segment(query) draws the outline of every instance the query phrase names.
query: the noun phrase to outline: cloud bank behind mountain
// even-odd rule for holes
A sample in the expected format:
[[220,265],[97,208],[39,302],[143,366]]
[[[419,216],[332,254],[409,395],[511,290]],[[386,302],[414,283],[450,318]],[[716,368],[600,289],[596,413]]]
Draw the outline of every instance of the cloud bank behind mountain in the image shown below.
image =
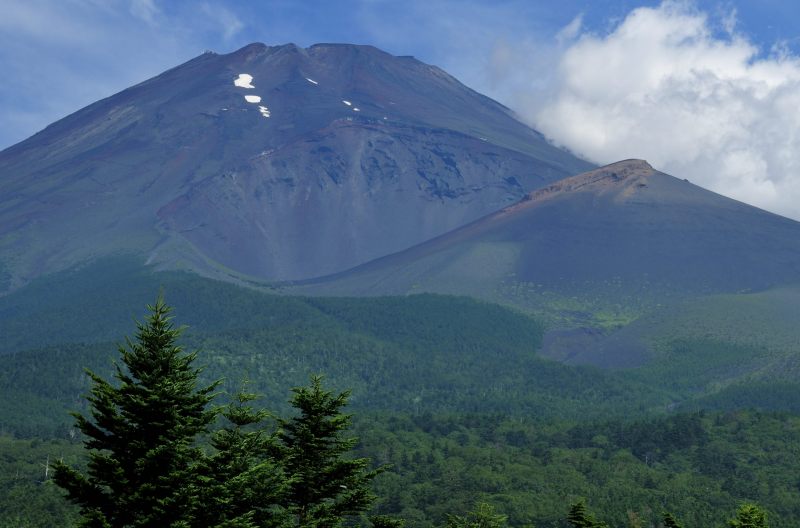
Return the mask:
[[553,141],[598,164],[634,157],[648,159],[656,168],[774,212],[800,220],[800,24],[790,3],[702,0],[687,2],[640,0],[564,0],[558,3],[524,0],[457,0],[392,2],[381,0],[275,2],[267,10],[241,0],[174,0],[69,0],[4,0],[0,28],[0,66],[7,75],[0,92],[0,149],[9,146],[78,108],[141,81],[209,49],[224,53],[253,41],[279,44],[292,41],[305,46],[318,42],[368,43],[397,55],[412,54],[451,73],[471,87],[506,104]]
[[517,94],[515,103],[530,122],[557,143],[598,164],[634,157],[647,159],[660,170],[683,177],[725,195],[800,220],[800,59],[778,43],[769,50],[760,49],[744,35],[737,33],[735,11],[714,17],[685,3],[665,2],[659,6],[635,9],[603,35],[574,27],[580,20],[565,29],[555,69],[543,88],[532,78],[530,92]]

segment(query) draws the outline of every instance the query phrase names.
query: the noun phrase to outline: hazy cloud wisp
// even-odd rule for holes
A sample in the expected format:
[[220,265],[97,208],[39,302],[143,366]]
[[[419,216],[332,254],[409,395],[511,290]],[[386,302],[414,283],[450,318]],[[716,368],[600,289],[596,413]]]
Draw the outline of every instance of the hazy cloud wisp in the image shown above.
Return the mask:
[[160,73],[202,53],[203,49],[214,48],[239,36],[245,25],[233,11],[216,2],[206,1],[201,4],[150,0],[76,0],[69,2],[58,0],[4,0],[3,15],[0,19],[0,37],[4,44],[0,50],[0,59],[6,78],[0,89],[0,121],[5,125],[0,132],[0,150],[36,132],[54,121],[91,103]]

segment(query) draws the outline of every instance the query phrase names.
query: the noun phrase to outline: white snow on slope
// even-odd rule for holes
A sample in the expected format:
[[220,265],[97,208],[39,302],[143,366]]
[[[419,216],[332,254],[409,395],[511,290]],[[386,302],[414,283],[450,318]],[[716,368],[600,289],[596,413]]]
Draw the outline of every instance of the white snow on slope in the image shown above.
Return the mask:
[[256,95],[248,95],[244,96],[245,100],[249,103],[260,103],[261,101],[261,97]]
[[250,89],[254,89],[256,86],[252,85],[253,76],[248,74],[247,74],[239,74],[238,78],[234,80],[234,85],[238,87]]
[[259,106],[259,110],[263,117],[268,118],[270,117],[270,112],[267,106]]
[[348,106],[352,106],[352,102],[351,102],[347,100],[342,100],[343,103]]
[[304,78],[310,83],[315,84],[313,85],[317,85],[320,84],[316,81],[310,78],[306,78],[308,77]]

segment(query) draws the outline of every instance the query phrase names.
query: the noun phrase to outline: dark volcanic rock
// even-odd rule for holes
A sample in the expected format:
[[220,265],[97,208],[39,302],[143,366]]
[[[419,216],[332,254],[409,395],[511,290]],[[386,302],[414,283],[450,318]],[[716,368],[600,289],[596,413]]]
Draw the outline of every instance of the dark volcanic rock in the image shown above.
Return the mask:
[[208,274],[242,274],[269,280],[306,278],[336,272],[429,239],[518,200],[529,191],[588,168],[588,164],[548,144],[541,135],[517,121],[505,107],[465,87],[442,70],[410,58],[395,57],[368,46],[320,44],[305,49],[292,45],[270,47],[255,43],[228,55],[207,53],[165,73],[79,111],[0,154],[0,259],[15,284],[90,258],[123,251],[141,255],[164,266],[187,266]]
[[496,299],[503,288],[519,284],[537,291],[571,296],[599,292],[612,287],[635,298],[643,295],[696,294],[758,290],[784,284],[800,283],[800,223],[722,196],[657,171],[641,160],[627,160],[571,177],[531,193],[521,201],[452,232],[402,252],[373,261],[342,274],[304,285],[306,291],[333,294],[399,294],[417,291],[469,294]]

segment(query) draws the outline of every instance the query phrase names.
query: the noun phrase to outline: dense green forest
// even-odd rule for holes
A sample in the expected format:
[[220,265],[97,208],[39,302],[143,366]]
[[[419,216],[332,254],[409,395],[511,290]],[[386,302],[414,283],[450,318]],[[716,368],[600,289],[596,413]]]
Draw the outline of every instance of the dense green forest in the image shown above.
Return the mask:
[[[360,439],[355,454],[371,458],[375,466],[389,464],[389,469],[377,477],[372,487],[378,497],[373,512],[404,518],[408,526],[443,526],[449,514],[463,514],[483,501],[508,517],[509,525],[564,526],[567,504],[585,496],[591,509],[613,526],[626,527],[632,514],[641,519],[645,526],[656,526],[663,510],[671,511],[688,526],[721,528],[742,501],[755,501],[770,513],[770,527],[793,527],[800,517],[800,417],[744,411],[733,413],[694,413],[634,421],[590,422],[579,424],[485,415],[463,415],[355,414],[353,434]],[[31,526],[63,526],[75,511],[64,502],[55,486],[45,478],[45,464],[61,458],[76,465],[82,459],[80,440],[31,440],[2,437],[0,509],[8,519],[27,519]],[[27,526],[16,522],[0,526]]]
[[[47,469],[58,459],[77,466],[83,465],[82,435],[67,412],[87,413],[86,395],[91,386],[83,367],[110,378],[123,336],[129,335],[145,304],[161,289],[176,309],[177,323],[190,325],[181,340],[188,350],[197,350],[202,384],[221,379],[219,402],[223,403],[248,379],[248,388],[264,396],[256,402],[278,416],[291,416],[290,389],[307,383],[310,374],[323,373],[332,391],[353,390],[349,404],[359,442],[354,452],[388,468],[371,485],[378,498],[371,513],[403,518],[408,526],[440,526],[467,518],[479,503],[487,503],[512,526],[567,527],[568,506],[583,497],[596,516],[614,526],[659,526],[664,511],[672,511],[684,526],[722,527],[744,501],[757,502],[768,510],[770,527],[795,526],[800,518],[800,418],[800,392],[793,381],[770,382],[745,378],[728,366],[761,353],[742,342],[733,348],[715,339],[680,339],[666,357],[638,370],[616,371],[562,365],[536,356],[545,327],[525,314],[470,299],[435,295],[364,299],[296,298],[220,283],[181,273],[153,273],[122,260],[64,273],[0,299],[0,383],[5,388],[0,395],[0,526],[62,526],[75,519],[76,511],[63,500]],[[705,356],[723,358],[716,363],[702,360]]]
[[[334,388],[353,390],[353,410],[448,413],[453,412],[507,413],[515,415],[575,419],[661,411],[674,401],[666,392],[654,389],[649,382],[630,379],[623,374],[587,367],[571,367],[536,356],[543,330],[541,324],[523,314],[473,299],[425,294],[401,298],[339,299],[300,298],[277,296],[180,273],[156,274],[125,270],[124,263],[116,267],[91,268],[68,274],[56,285],[49,280],[33,285],[29,294],[0,298],[0,314],[5,314],[5,354],[0,355],[0,381],[6,389],[0,396],[0,430],[10,434],[67,437],[70,410],[81,410],[88,385],[82,369],[89,368],[103,375],[110,375],[120,337],[126,335],[147,301],[147,293],[162,289],[190,331],[183,336],[187,348],[200,350],[205,381],[224,378],[224,389],[231,391],[246,377],[254,388],[284,412],[287,388],[303,384],[311,373],[325,373]],[[108,309],[102,309],[104,300],[114,298]]]

